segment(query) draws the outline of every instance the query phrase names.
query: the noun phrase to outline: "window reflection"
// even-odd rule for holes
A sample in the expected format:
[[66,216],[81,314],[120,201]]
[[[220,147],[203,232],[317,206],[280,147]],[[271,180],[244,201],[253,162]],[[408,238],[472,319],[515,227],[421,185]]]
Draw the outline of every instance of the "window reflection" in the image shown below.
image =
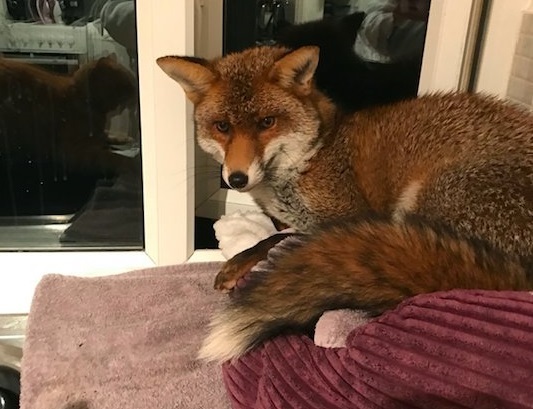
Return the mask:
[[135,4],[133,0],[58,1],[52,0],[32,0],[22,1],[0,0],[0,247],[16,249],[85,247],[122,248],[126,247],[141,248],[143,243],[142,193],[136,55]]

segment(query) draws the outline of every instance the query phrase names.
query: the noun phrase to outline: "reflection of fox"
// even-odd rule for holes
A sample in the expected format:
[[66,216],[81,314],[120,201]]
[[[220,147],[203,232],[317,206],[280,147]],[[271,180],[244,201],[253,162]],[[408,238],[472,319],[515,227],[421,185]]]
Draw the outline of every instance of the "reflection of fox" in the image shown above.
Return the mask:
[[[240,288],[234,291],[231,303],[213,321],[212,332],[201,353],[208,359],[225,359],[240,355],[260,341],[285,328],[307,328],[325,310],[333,308],[363,308],[376,315],[417,293],[457,288],[510,289],[533,289],[533,279],[529,261],[533,246],[533,116],[512,105],[486,97],[459,94],[432,95],[348,115],[341,112],[313,86],[313,76],[318,60],[318,48],[305,47],[292,51],[283,48],[260,47],[211,61],[187,57],[163,57],[157,61],[166,73],[181,84],[194,106],[198,143],[223,164],[223,177],[232,188],[249,192],[266,213],[310,235],[287,239],[269,254],[268,261],[259,264]],[[241,275],[277,240],[230,259],[217,279],[219,289],[232,289]],[[337,222],[364,212],[380,214],[379,220]]]
[[132,73],[118,63],[114,55],[84,64],[72,75],[62,75],[48,71],[35,65],[6,59],[0,59],[0,133],[4,134],[3,140],[4,148],[14,151],[18,149],[33,155],[43,162],[59,162],[71,169],[86,170],[111,174],[124,170],[129,170],[134,164],[132,159],[112,153],[105,128],[109,113],[136,102],[136,82]]

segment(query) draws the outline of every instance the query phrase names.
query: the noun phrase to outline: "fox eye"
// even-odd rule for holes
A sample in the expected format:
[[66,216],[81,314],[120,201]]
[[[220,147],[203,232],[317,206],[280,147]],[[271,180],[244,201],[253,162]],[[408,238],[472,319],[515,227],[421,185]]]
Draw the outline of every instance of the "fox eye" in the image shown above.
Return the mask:
[[223,133],[228,133],[230,129],[230,125],[228,122],[224,121],[216,121],[214,124],[215,127],[218,132]]
[[269,116],[262,118],[259,123],[260,128],[264,129],[268,129],[274,126],[276,122],[276,118],[272,116]]

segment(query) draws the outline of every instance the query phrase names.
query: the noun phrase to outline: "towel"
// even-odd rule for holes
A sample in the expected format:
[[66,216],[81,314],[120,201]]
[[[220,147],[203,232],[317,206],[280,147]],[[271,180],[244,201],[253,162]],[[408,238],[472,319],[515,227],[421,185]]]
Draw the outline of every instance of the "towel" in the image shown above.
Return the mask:
[[21,409],[64,409],[68,408],[109,409],[125,408],[130,409],[160,408],[185,409],[230,409],[229,403],[222,382],[220,366],[199,362],[195,358],[210,316],[226,297],[212,290],[213,277],[220,267],[220,263],[200,263],[149,269],[113,276],[89,278],[54,275],[45,276],[36,289],[29,316],[21,366]]

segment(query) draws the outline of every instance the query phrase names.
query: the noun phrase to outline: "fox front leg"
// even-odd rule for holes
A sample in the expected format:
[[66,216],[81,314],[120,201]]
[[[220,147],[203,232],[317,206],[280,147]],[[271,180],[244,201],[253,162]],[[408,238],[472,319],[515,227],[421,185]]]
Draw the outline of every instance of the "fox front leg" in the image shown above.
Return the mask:
[[277,233],[261,241],[254,246],[236,255],[225,263],[223,267],[216,277],[214,289],[224,292],[230,292],[240,283],[245,284],[245,277],[255,265],[261,261],[266,259],[268,252],[280,242],[285,239],[295,234],[289,233]]

